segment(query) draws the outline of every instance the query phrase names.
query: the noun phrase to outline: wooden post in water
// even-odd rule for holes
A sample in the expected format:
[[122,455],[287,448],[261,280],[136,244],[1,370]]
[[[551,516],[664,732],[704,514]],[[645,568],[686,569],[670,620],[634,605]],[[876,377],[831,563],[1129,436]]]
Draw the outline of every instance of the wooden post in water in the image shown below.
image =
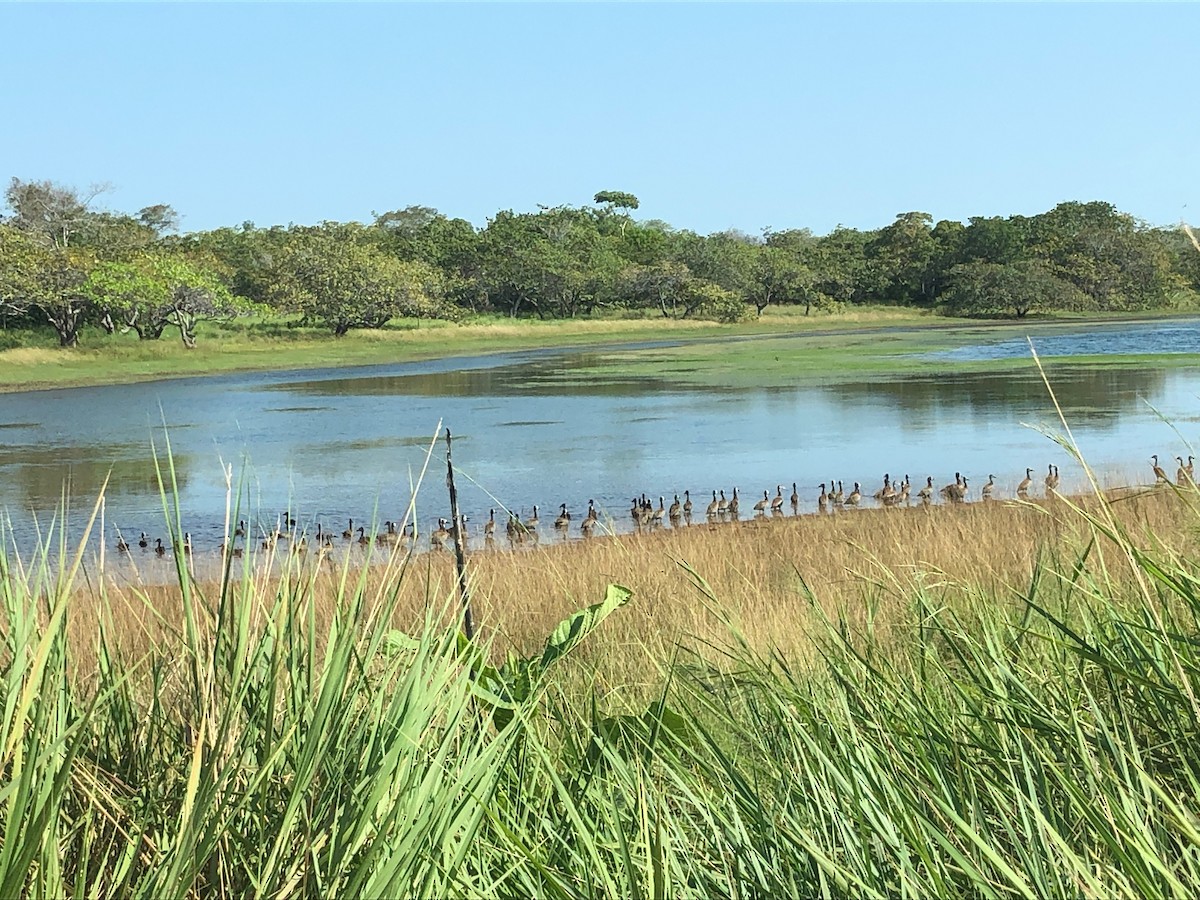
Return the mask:
[[463,620],[464,632],[468,640],[473,640],[474,630],[466,568],[465,533],[465,523],[460,515],[452,462],[451,432],[447,427],[446,432],[447,456],[447,484],[450,502],[452,520],[455,524],[455,549],[458,586],[463,612]]

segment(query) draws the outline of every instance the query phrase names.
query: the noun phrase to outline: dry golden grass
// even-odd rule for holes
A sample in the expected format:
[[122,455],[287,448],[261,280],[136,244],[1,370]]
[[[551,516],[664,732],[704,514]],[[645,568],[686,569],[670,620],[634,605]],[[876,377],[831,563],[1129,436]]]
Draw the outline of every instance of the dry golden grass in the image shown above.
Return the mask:
[[64,353],[60,350],[32,347],[21,347],[0,351],[0,363],[25,366],[41,366],[61,364]]
[[[903,639],[914,621],[913,590],[921,585],[941,602],[958,603],[973,586],[1003,605],[1027,587],[1040,552],[1070,557],[1092,534],[1085,519],[1062,500],[844,511],[832,515],[771,518],[573,541],[515,549],[474,550],[469,557],[474,616],[481,635],[494,641],[497,651],[535,652],[555,624],[575,610],[599,600],[613,581],[633,589],[634,601],[582,648],[574,663],[605,691],[618,690],[636,697],[653,688],[677,646],[728,645],[731,633],[714,608],[729,616],[752,646],[802,662],[810,651],[814,621],[809,596],[852,629],[865,627],[869,616],[877,633]],[[269,568],[256,559],[260,573],[234,594],[252,607],[252,627],[262,628],[276,595],[307,602],[319,624],[327,622],[342,579],[364,582],[368,609],[379,609],[391,590],[399,590],[395,626],[414,630],[430,610],[456,612],[454,567],[451,553],[420,553],[407,560],[397,552],[388,563],[370,566],[285,556]],[[105,632],[128,661],[182,642],[183,608],[179,586],[106,587],[107,603],[77,602],[70,626],[81,670],[90,665],[102,608],[112,610]],[[1195,550],[1195,492],[1164,489],[1129,494],[1111,507],[1136,540],[1183,554]],[[219,589],[213,584],[197,586],[203,607],[215,611]],[[706,580],[717,603],[708,602],[689,569]],[[1085,510],[1099,508],[1094,497],[1075,501]]]

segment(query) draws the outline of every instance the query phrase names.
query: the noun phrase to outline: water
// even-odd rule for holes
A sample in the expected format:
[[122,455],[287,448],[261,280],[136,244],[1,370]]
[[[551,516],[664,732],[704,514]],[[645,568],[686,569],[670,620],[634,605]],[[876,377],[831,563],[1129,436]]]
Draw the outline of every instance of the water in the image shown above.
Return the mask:
[[[1032,341],[1036,351],[1044,358],[1059,356],[1132,354],[1172,354],[1200,352],[1200,331],[1195,320],[1166,320],[1142,323],[1118,323],[1081,326],[1063,326],[1060,332],[1049,331],[1040,334]],[[930,354],[930,358],[961,361],[979,361],[1024,358],[1029,357],[1030,343],[1025,337],[1001,339],[963,346]]]
[[[991,473],[1006,496],[1031,466],[1039,480],[1051,462],[1062,468],[1064,490],[1080,482],[1069,456],[1038,429],[1061,429],[1037,372],[981,373],[764,389],[706,390],[668,380],[593,376],[594,351],[521,353],[355,369],[266,373],[0,395],[0,499],[20,544],[47,526],[67,486],[74,529],[108,477],[105,523],[111,544],[116,526],[129,538],[166,535],[154,459],[170,438],[184,522],[199,553],[218,547],[225,517],[227,466],[243,483],[243,514],[255,535],[273,526],[285,511],[311,529],[318,522],[340,534],[352,517],[357,524],[402,518],[439,421],[453,429],[461,505],[478,530],[492,507],[508,506],[527,516],[537,503],[546,541],[560,503],[566,502],[579,522],[590,498],[626,529],[631,497],[645,493],[657,504],[689,489],[700,511],[715,489],[740,488],[744,516],[765,490],[798,488],[803,511],[813,511],[821,481],[861,482],[868,497],[887,473],[922,484],[929,474],[939,486],[963,471],[976,491]],[[1055,368],[1053,387],[1088,460],[1116,480],[1146,481],[1151,453],[1159,453],[1169,473],[1198,433],[1200,369]],[[1077,353],[1101,340],[1106,347],[1197,347],[1195,325],[1171,323],[1063,332],[1037,341],[1044,353]],[[419,526],[428,533],[447,512],[443,442],[437,444],[417,506]],[[998,341],[953,351],[976,359],[1009,352],[1012,342]]]

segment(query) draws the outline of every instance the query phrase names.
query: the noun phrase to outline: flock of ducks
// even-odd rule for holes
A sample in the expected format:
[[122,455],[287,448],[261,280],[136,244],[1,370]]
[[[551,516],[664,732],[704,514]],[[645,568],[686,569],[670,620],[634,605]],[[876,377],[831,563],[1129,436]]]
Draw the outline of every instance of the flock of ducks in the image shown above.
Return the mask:
[[[949,503],[965,503],[972,499],[968,478],[956,472],[954,481],[936,489],[932,475],[914,494],[909,476],[894,480],[885,472],[881,487],[867,495],[858,481],[847,494],[841,480],[821,483],[816,507],[819,514],[861,507],[867,497],[884,507],[934,504],[936,496]],[[632,499],[629,513],[635,530],[688,526],[701,515],[708,524],[741,520],[741,498],[735,486],[728,497],[723,489],[715,489],[701,510],[687,489],[668,506],[661,494],[656,507],[645,493]],[[388,520],[379,533],[369,534],[364,526],[355,527],[351,518],[339,538],[318,523],[311,540],[318,554],[327,555],[338,545],[414,547],[418,539],[414,522],[402,527]],[[308,553],[310,536],[298,530],[290,511],[285,511],[275,525],[263,530],[262,550],[272,550],[282,541],[289,542],[291,552]],[[777,485],[773,497],[768,489],[751,505],[752,517],[783,517],[786,504],[794,515],[799,515],[801,503],[796,482],[786,498],[783,485]],[[511,546],[538,541],[541,521],[537,505],[526,519],[510,511],[503,532]],[[429,534],[429,545],[436,550],[469,535],[466,515],[456,524],[443,517]],[[589,500],[587,510],[579,524],[579,532],[585,539],[601,528],[601,517],[594,500]],[[221,552],[240,559],[249,530],[244,520],[237,524],[231,545],[221,544]],[[1178,465],[1174,482],[1179,486],[1194,485],[1194,456],[1175,457]],[[564,501],[553,521],[554,532],[566,537],[575,519]],[[162,558],[168,551],[161,538],[150,539],[143,531],[135,546]],[[1042,482],[1046,499],[1054,495],[1061,481],[1057,465],[1049,464]],[[492,546],[499,535],[494,507],[481,531],[486,545]],[[1015,490],[1016,499],[1028,499],[1035,482],[1032,468],[1028,468]],[[978,489],[981,502],[999,499],[994,474]],[[1154,454],[1150,462],[1157,485],[1170,483],[1170,479]],[[192,554],[191,535],[187,531],[175,553]],[[120,536],[115,547],[121,553],[131,553],[131,546]]]

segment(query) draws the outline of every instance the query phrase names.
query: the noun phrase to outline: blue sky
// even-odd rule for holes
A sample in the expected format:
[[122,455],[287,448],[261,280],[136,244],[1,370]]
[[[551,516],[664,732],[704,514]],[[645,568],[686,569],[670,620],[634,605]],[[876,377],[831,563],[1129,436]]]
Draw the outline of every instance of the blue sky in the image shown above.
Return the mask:
[[498,209],[586,203],[598,189],[630,190],[642,200],[638,215],[706,233],[723,229],[880,227],[904,210],[924,210],[939,218],[1038,213],[1063,200],[1105,200],[1156,225],[1200,220],[1200,108],[1193,79],[1200,49],[1200,5],[677,4],[0,5],[0,178],[50,179],[78,186],[110,181],[103,205],[124,212],[162,201],[176,206],[188,231],[251,220],[259,225],[369,219],[372,213],[422,203],[482,225]]

